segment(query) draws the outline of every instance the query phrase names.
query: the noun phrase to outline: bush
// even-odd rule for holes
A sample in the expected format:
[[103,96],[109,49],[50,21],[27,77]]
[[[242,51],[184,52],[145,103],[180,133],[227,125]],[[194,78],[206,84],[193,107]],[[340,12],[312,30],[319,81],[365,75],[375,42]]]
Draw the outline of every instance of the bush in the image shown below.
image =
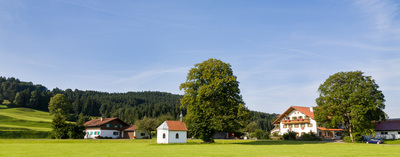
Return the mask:
[[349,143],[351,143],[351,139],[350,136],[346,136],[342,139],[344,139],[344,142]]
[[296,140],[296,132],[292,131],[288,131],[287,133],[283,134],[283,139],[286,140]]
[[310,131],[309,133],[305,133],[305,134],[301,136],[299,140],[304,141],[321,141],[322,139],[318,137],[315,133]]
[[265,139],[269,139],[269,134],[268,132],[264,132],[264,131],[260,129],[256,129],[253,133],[250,133],[250,138]]

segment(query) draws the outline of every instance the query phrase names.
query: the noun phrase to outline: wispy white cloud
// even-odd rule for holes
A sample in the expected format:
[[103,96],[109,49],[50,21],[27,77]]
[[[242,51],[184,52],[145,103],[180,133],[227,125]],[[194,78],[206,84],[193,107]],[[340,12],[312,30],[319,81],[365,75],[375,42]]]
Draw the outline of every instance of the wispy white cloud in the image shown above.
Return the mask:
[[371,21],[373,25],[373,29],[378,31],[379,35],[384,35],[385,37],[389,37],[392,39],[400,39],[400,21],[398,15],[398,6],[395,2],[388,0],[358,0],[354,3],[361,11],[362,15],[363,15]]
[[104,13],[116,16],[122,17],[139,20],[142,21],[151,23],[164,25],[182,28],[195,28],[194,26],[190,26],[185,24],[179,23],[168,22],[160,20],[156,20],[149,18],[145,18],[137,16],[131,15],[133,14],[124,13],[116,11],[110,9],[106,9],[98,7],[96,7],[92,5],[88,5],[84,3],[81,1],[74,2],[72,1],[64,1],[62,0],[63,3],[69,4],[85,8],[90,9],[95,11]]

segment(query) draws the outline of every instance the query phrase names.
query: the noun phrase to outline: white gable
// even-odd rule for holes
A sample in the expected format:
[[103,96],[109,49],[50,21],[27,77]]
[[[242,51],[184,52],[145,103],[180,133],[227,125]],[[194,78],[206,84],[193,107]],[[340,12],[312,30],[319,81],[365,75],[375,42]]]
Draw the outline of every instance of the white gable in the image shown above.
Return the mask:
[[166,121],[165,121],[156,129],[159,130],[169,130],[169,128]]

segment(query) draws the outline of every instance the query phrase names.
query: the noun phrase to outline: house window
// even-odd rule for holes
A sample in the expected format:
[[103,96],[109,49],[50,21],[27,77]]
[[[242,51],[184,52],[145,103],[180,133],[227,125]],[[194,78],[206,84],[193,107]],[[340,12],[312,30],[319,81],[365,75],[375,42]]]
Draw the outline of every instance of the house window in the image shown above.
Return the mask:
[[117,132],[113,132],[113,135],[119,135],[119,133]]
[[91,130],[90,135],[93,135],[93,132]]
[[87,132],[87,135],[90,135],[90,132]]
[[297,117],[300,119],[302,119],[302,116]]
[[109,124],[104,125],[107,127],[109,127]]
[[176,133],[176,139],[179,139],[179,135],[180,134]]
[[166,137],[165,133],[163,133],[163,139],[167,138]]
[[313,127],[312,123],[310,123],[309,122],[308,127]]
[[298,124],[294,124],[294,128],[299,128],[299,125]]
[[283,128],[287,128],[287,125],[285,124],[284,123]]
[[117,124],[114,124],[114,127],[117,128]]
[[305,119],[309,119],[309,117],[307,116],[305,116]]
[[298,118],[296,117],[292,117],[292,120],[296,120]]
[[145,136],[145,133],[142,133],[139,135],[144,136]]

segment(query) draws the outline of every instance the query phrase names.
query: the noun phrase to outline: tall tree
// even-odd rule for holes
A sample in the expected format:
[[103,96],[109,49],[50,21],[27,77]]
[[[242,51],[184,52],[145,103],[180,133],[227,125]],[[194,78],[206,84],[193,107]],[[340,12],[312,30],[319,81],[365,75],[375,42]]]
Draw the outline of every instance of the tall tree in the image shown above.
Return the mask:
[[56,114],[60,114],[66,117],[68,116],[71,106],[71,105],[68,99],[65,95],[61,94],[56,94],[55,96],[51,98],[49,104],[48,108],[49,108],[50,115]]
[[68,130],[73,129],[75,129],[70,127],[69,126],[66,122],[66,116],[68,116],[70,107],[70,103],[68,99],[65,95],[61,94],[58,94],[56,95],[50,99],[49,105],[49,109],[50,115],[53,115],[52,126],[52,136],[57,139],[64,139],[69,137],[68,132]]
[[188,73],[186,82],[180,85],[180,90],[184,90],[184,96],[181,100],[182,108],[186,106],[187,110],[186,120],[189,131],[197,138],[201,139],[205,142],[213,142],[213,135],[217,132],[221,131],[230,132],[236,131],[240,128],[246,126],[250,117],[249,111],[245,106],[240,94],[239,83],[234,75],[230,64],[225,63],[217,59],[211,59],[195,65]]
[[155,130],[157,126],[156,121],[156,119],[147,117],[145,117],[142,119],[137,121],[135,124],[136,125],[138,130],[140,130],[144,131],[148,134],[150,139],[151,139],[151,131]]
[[55,114],[52,119],[51,128],[52,126],[52,137],[56,139],[64,139],[68,138],[68,124],[66,123],[66,119],[63,115],[59,114]]
[[329,128],[343,126],[348,132],[353,143],[355,140],[355,136],[359,136],[363,134],[371,134],[374,127],[373,121],[384,120],[386,119],[386,114],[382,111],[385,107],[385,101],[383,93],[378,89],[379,87],[371,77],[372,76],[364,76],[362,71],[352,71],[348,72],[339,72],[331,76],[318,88],[319,96],[316,100],[318,107],[315,108],[315,118],[319,123],[324,125]]

